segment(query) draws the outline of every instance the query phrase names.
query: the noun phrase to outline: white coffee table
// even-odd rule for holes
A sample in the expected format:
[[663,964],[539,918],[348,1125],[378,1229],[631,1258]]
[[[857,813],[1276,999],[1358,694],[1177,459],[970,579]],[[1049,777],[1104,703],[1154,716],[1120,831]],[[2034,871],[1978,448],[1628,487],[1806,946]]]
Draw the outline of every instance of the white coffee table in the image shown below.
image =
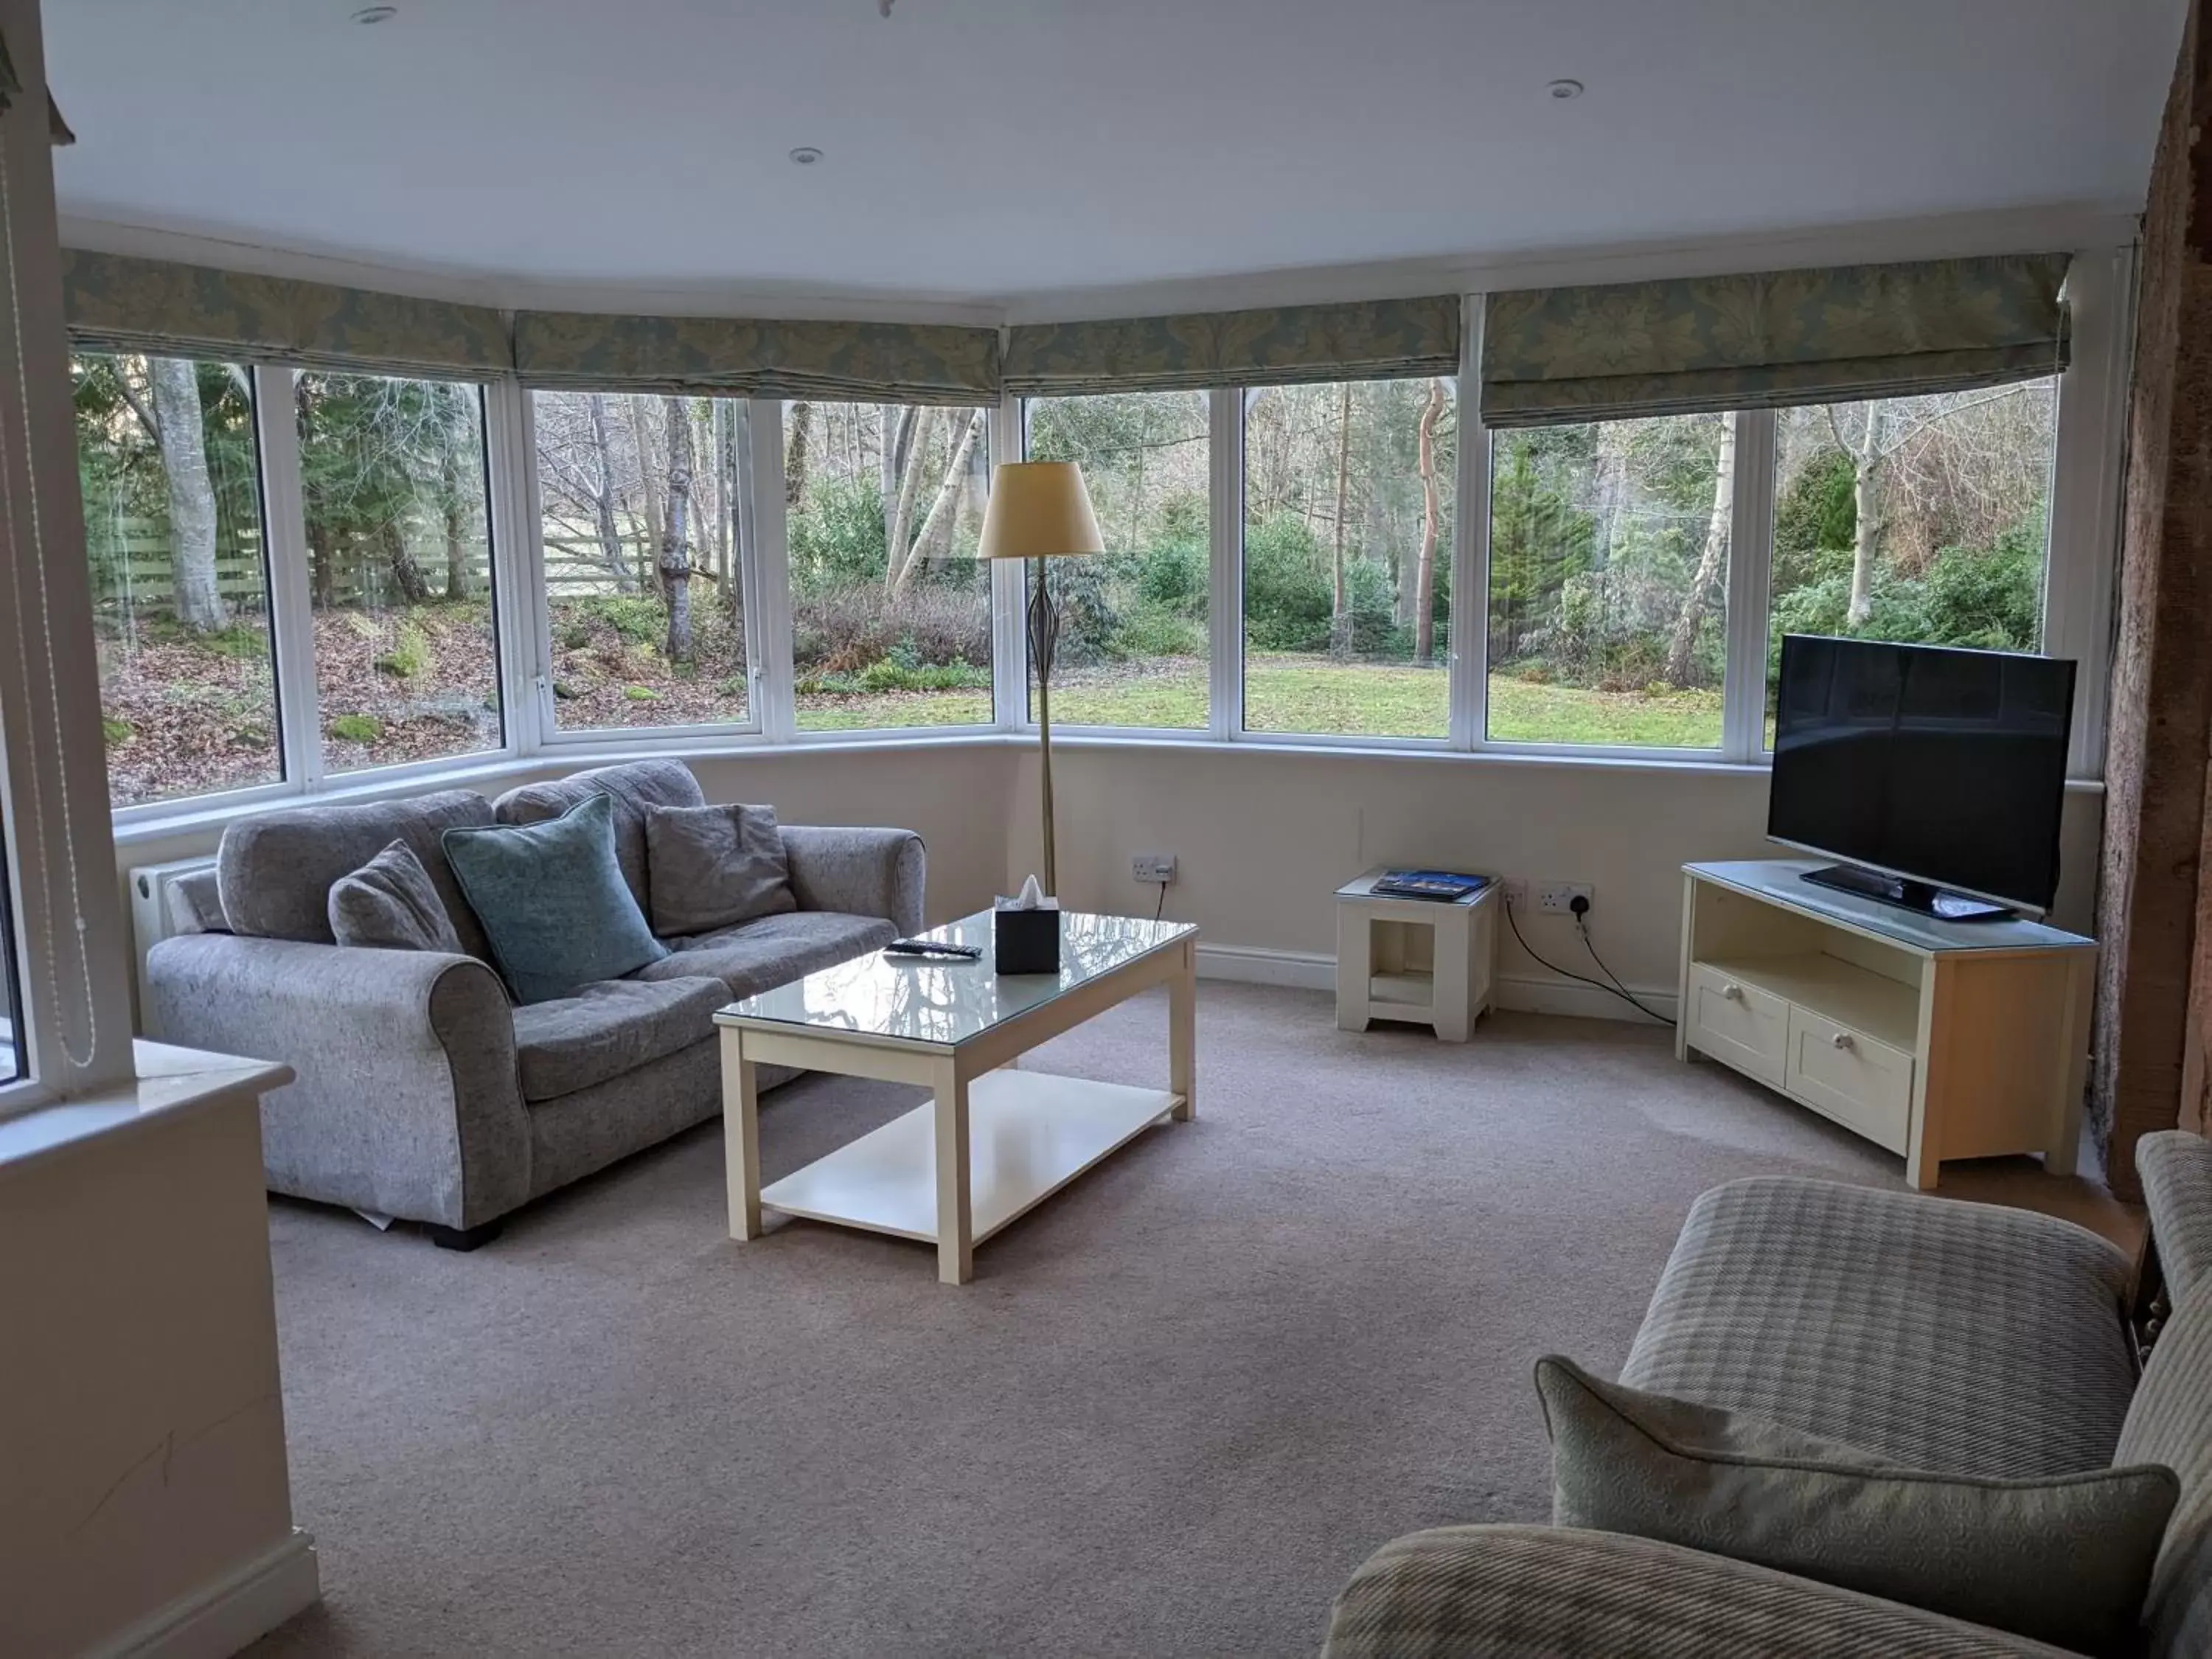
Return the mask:
[[[959,1285],[972,1278],[972,1249],[1159,1121],[1194,1116],[1195,927],[1139,918],[1063,912],[1059,974],[998,976],[990,964],[991,916],[985,911],[927,935],[982,947],[981,962],[946,963],[867,954],[732,1005],[720,1012],[731,1237],[744,1241],[761,1236],[763,1209],[937,1244],[939,1280]],[[764,1188],[760,1180],[756,1067],[764,1063],[928,1086],[935,1098]],[[1010,1066],[1018,1055],[1137,994],[1162,983],[1170,987],[1166,1091],[1063,1077]]]

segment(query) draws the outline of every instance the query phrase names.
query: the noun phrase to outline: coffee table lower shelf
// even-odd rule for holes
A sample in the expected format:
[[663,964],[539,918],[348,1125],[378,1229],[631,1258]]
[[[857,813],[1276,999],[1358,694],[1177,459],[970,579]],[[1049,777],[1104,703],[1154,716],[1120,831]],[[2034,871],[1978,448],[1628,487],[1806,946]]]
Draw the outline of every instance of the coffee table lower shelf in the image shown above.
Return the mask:
[[[971,1237],[984,1241],[1172,1112],[1183,1097],[1170,1091],[1003,1068],[976,1078],[969,1088]],[[761,1204],[787,1214],[933,1243],[938,1242],[934,1108],[927,1102],[760,1190]]]

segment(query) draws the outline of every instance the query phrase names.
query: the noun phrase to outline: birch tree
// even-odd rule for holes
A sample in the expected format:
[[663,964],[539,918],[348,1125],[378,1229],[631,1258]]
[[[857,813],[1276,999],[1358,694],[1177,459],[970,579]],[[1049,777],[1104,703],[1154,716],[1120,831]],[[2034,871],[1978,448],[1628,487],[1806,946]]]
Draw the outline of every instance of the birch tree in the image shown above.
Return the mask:
[[1666,664],[1666,680],[1675,687],[1687,689],[1692,685],[1695,669],[1695,652],[1700,628],[1719,589],[1725,567],[1733,515],[1733,490],[1736,436],[1735,415],[1724,412],[1718,416],[1720,424],[1712,502],[1699,561],[1674,627]]
[[690,608],[690,539],[694,450],[689,411],[682,398],[664,398],[667,467],[665,494],[665,517],[659,544],[658,568],[666,612],[665,655],[671,663],[689,663],[694,653]]
[[231,612],[220,591],[216,557],[216,501],[206,457],[200,397],[194,363],[179,358],[150,357],[147,364],[157,437],[166,479],[171,534],[171,563],[176,618],[182,628],[193,632],[217,631],[229,625]]

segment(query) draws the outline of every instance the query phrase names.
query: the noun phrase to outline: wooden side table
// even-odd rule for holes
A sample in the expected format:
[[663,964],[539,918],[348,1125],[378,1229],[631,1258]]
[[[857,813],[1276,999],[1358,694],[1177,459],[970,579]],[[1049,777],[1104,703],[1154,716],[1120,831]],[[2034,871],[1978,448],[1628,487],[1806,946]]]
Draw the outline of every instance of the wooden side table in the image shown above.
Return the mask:
[[1362,1031],[1376,1018],[1426,1024],[1443,1041],[1467,1042],[1478,1017],[1492,1006],[1498,951],[1497,909],[1501,888],[1494,878],[1476,893],[1450,902],[1376,896],[1371,888],[1387,872],[1378,866],[1336,890],[1338,1024],[1342,1030]]

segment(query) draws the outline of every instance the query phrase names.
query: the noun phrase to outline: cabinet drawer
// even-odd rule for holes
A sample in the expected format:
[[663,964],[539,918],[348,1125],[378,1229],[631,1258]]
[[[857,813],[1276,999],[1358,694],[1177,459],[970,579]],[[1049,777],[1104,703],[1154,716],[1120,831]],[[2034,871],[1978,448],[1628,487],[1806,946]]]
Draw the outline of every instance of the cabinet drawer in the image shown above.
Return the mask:
[[1689,981],[1690,1007],[1685,1011],[1690,1045],[1759,1079],[1778,1086],[1784,1082],[1789,1005],[1781,999],[1701,964],[1692,963]]
[[1914,1065],[1913,1056],[1794,1005],[1790,1011],[1785,1091],[1842,1125],[1900,1155],[1907,1149]]

